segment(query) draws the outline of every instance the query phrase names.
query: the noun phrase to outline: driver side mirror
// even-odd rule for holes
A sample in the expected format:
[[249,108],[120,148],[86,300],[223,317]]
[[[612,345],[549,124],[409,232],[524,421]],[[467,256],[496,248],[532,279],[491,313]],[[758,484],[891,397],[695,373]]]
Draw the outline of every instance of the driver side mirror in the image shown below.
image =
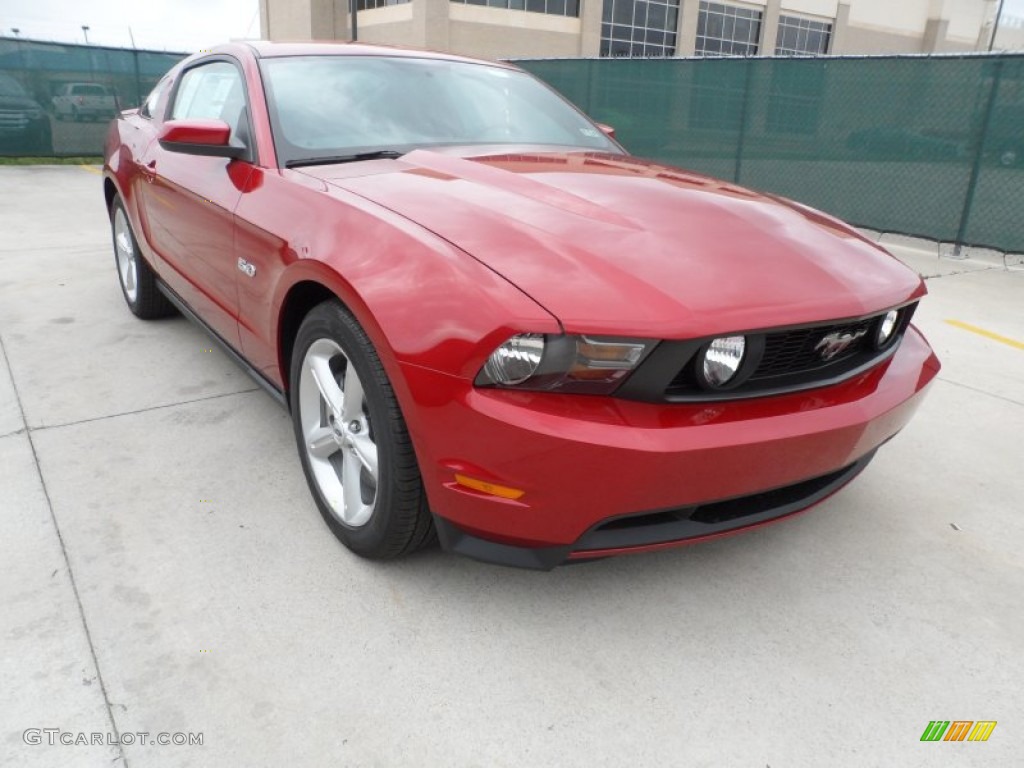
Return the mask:
[[614,139],[616,138],[616,133],[614,127],[601,123],[596,123],[597,127],[608,137]]
[[158,136],[158,140],[162,148],[168,151],[194,155],[231,158],[240,158],[246,154],[246,147],[230,145],[231,127],[223,121],[207,119],[184,119],[167,121],[162,127]]

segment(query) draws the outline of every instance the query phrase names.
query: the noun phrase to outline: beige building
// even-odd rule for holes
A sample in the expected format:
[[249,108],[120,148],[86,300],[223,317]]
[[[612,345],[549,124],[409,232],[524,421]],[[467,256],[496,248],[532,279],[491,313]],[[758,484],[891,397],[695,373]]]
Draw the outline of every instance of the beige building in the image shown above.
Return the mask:
[[[752,0],[743,2],[708,0],[358,0],[357,36],[360,41],[432,49],[492,59],[514,57],[673,56],[919,53],[988,50],[999,0]],[[260,0],[262,31],[270,40],[350,39],[349,0]]]

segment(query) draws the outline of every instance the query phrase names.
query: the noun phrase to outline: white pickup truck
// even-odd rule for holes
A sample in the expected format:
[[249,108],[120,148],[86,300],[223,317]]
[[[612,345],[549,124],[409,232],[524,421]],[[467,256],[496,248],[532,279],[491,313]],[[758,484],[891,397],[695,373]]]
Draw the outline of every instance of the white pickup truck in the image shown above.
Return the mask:
[[93,83],[73,83],[64,85],[59,94],[52,99],[55,110],[55,114],[58,120],[70,119],[76,121],[86,119],[108,119],[114,116],[117,109],[115,96],[112,91],[105,86]]

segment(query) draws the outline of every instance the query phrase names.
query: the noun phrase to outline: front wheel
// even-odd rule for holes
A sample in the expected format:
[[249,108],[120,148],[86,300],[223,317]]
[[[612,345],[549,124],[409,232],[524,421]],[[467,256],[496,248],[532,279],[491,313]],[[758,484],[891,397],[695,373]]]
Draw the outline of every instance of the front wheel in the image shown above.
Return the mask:
[[405,555],[425,545],[433,536],[433,527],[413,447],[398,402],[372,343],[355,319],[335,300],[317,305],[305,318],[296,337],[290,372],[291,409],[300,459],[310,490],[325,522],[340,541],[357,555],[375,559],[385,559]]

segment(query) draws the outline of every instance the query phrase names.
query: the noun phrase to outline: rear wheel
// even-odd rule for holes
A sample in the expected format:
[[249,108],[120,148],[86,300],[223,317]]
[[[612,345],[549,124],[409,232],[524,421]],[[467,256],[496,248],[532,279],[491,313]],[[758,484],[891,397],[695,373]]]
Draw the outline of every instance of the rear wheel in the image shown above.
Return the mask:
[[364,558],[383,559],[409,554],[432,540],[433,528],[413,447],[395,395],[373,345],[355,319],[335,300],[317,305],[304,319],[296,337],[290,370],[291,408],[301,463],[316,504],[329,528],[351,550]]
[[118,195],[113,201],[111,208],[111,221],[114,252],[119,280],[126,303],[133,314],[142,319],[154,319],[174,314],[175,310],[173,306],[157,287],[156,276],[141,254],[121,199]]

